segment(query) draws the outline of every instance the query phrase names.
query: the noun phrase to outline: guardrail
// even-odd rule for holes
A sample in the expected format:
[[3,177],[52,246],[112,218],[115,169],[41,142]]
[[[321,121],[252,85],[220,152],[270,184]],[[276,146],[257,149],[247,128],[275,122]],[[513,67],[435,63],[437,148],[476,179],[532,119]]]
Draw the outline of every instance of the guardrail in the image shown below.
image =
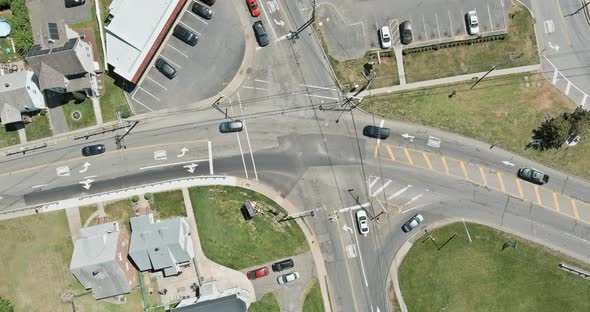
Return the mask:
[[587,279],[590,279],[590,272],[584,270],[570,265],[564,263],[560,263],[559,266],[562,269],[571,273],[574,273]]

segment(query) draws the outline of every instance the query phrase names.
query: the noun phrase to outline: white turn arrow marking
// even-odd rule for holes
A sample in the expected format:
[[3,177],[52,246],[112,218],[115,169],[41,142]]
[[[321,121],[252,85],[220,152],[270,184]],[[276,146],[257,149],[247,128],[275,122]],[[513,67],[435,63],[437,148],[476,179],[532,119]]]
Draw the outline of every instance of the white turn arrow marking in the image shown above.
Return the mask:
[[91,164],[89,162],[85,162],[83,166],[83,169],[78,172],[80,173],[82,173],[86,172]]
[[181,150],[181,154],[177,155],[178,158],[180,158],[184,156],[185,156],[185,155],[188,151],[189,150],[185,147],[184,146]]
[[95,181],[96,180],[90,179],[89,178],[87,179],[78,183],[83,184],[82,186],[87,190],[89,190],[91,186],[91,183]]
[[548,44],[550,48],[555,50],[557,53],[560,47],[558,45],[554,45],[550,42],[548,42]]
[[345,223],[343,226],[343,229],[346,233],[346,231],[350,231],[352,234],[353,232],[352,228],[348,227]]
[[402,134],[401,136],[405,138],[411,140],[409,141],[413,143],[413,141],[415,138],[415,136],[412,136],[406,133],[407,134]]
[[190,173],[194,173],[195,169],[198,165],[199,164],[191,163],[190,165],[186,165],[182,167],[187,168],[187,171]]
[[273,18],[273,21],[279,26],[284,27],[285,23],[285,22],[281,20],[277,21],[277,20]]
[[508,161],[502,161],[502,163],[508,166],[515,166],[515,164]]

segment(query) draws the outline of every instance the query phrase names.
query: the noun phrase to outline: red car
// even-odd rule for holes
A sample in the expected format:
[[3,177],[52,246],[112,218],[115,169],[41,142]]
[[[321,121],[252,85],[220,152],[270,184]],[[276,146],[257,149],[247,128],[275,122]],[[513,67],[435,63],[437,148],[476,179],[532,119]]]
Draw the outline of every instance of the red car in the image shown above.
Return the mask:
[[252,280],[266,276],[269,274],[269,270],[268,267],[264,267],[248,272],[247,275],[248,279]]
[[252,16],[254,17],[258,17],[260,14],[260,10],[259,8],[256,0],[246,0],[250,11]]

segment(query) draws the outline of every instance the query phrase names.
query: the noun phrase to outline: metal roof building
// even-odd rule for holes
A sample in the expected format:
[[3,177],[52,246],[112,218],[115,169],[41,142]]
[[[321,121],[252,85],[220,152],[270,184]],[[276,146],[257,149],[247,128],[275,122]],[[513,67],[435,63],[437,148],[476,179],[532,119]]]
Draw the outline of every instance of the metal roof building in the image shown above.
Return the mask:
[[109,17],[111,21],[106,28],[106,36],[107,62],[118,75],[131,82],[136,84],[139,80],[163,39],[181,10],[186,0],[114,0],[109,7]]

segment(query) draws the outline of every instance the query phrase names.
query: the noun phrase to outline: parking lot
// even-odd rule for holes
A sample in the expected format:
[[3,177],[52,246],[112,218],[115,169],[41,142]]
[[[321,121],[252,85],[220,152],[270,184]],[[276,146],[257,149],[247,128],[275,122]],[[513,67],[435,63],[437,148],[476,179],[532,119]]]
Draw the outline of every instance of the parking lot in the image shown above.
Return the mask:
[[236,74],[241,64],[245,50],[245,38],[242,24],[239,19],[237,10],[246,10],[238,14],[248,14],[246,4],[242,7],[234,7],[230,1],[218,1],[210,8],[215,12],[212,19],[206,20],[191,12],[192,2],[186,10],[182,12],[178,23],[193,32],[200,38],[196,46],[192,47],[171,35],[154,59],[162,58],[177,70],[177,76],[171,80],[164,76],[153,66],[147,70],[138,86],[128,94],[133,109],[136,114],[165,109],[177,109],[195,102],[215,96]]
[[330,34],[331,40],[326,37],[331,56],[339,60],[353,59],[362,56],[368,49],[379,49],[379,40],[377,30],[383,26],[389,25],[395,45],[399,45],[399,24],[406,20],[411,22],[413,35],[413,45],[420,45],[433,44],[439,41],[458,40],[468,36],[466,27],[465,16],[468,11],[476,10],[479,21],[480,35],[506,31],[508,15],[512,5],[510,0],[480,0],[476,1],[452,0],[443,2],[434,0],[412,1],[402,1],[370,0],[361,2],[350,0],[330,0],[319,2],[318,17],[324,28],[324,33]]

